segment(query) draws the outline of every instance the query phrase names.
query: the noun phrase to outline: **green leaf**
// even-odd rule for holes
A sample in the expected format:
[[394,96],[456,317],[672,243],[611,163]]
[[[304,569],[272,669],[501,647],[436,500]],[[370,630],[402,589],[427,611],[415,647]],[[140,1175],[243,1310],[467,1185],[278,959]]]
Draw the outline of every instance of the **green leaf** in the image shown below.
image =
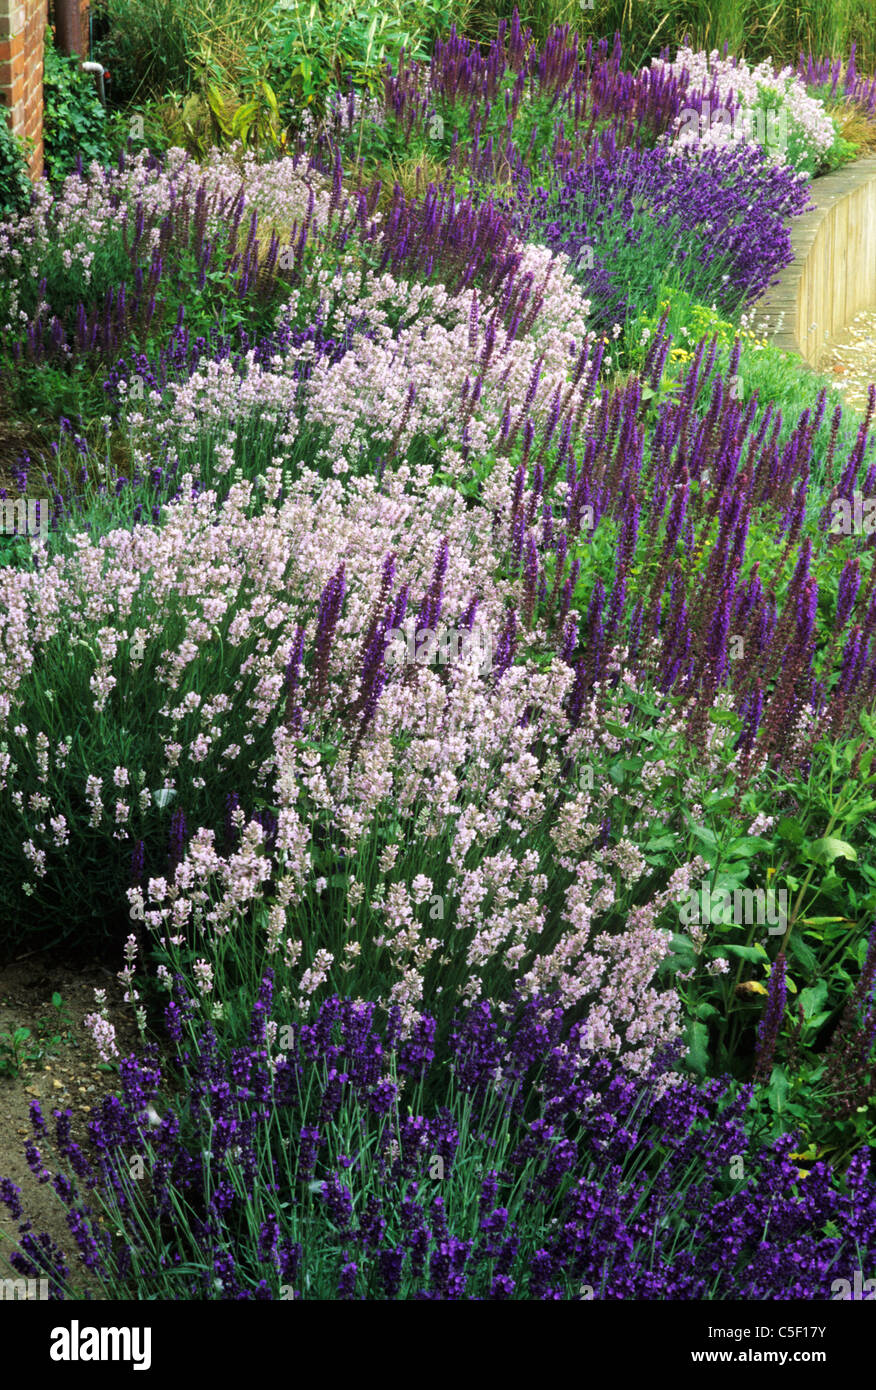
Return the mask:
[[630,731],[628,727],[617,722],[606,718],[603,722],[606,730],[615,737],[624,738],[629,738]]
[[670,939],[673,951],[676,955],[691,957],[696,955],[693,943],[689,937],[683,934],[673,932]]
[[778,838],[795,845],[801,844],[804,837],[803,829],[797,819],[785,817],[776,825],[775,832]]
[[810,946],[796,932],[792,932],[788,944],[789,951],[807,971],[814,971],[817,966],[817,956]]
[[744,836],[732,842],[727,851],[727,859],[751,858],[764,851],[771,849],[771,841],[759,836]]
[[759,963],[763,958],[763,951],[753,946],[743,946],[728,944],[723,944],[719,947],[709,948],[716,955],[732,955],[753,963]]
[[816,984],[801,991],[799,995],[799,1001],[802,1006],[804,1018],[808,1021],[812,1020],[816,1012],[820,1010],[827,997],[827,981],[819,980]]
[[772,1110],[777,1114],[781,1114],[785,1106],[789,1090],[789,1081],[783,1066],[777,1065],[773,1067],[767,1093]]
[[832,1010],[828,1009],[820,1012],[807,1021],[807,1026],[815,1033],[832,1015]]
[[708,1052],[709,1032],[705,1023],[699,1022],[691,1022],[688,1027],[686,1037],[688,1048],[687,1060],[690,1067],[700,1076],[705,1076],[708,1068]]
[[717,840],[713,832],[704,827],[695,825],[691,825],[690,830],[691,834],[712,850],[717,849]]
[[845,922],[851,925],[855,925],[852,919],[836,916],[824,916],[822,917],[809,917],[800,919],[802,924],[808,926],[821,926]]
[[842,840],[831,836],[826,836],[811,842],[808,848],[808,856],[818,864],[831,865],[837,858],[842,857],[853,861],[857,860],[857,853],[853,846]]
[[859,712],[859,720],[864,731],[871,737],[876,737],[876,720],[870,715],[863,711]]
[[665,850],[674,848],[677,844],[677,837],[673,835],[664,835],[647,841],[644,846],[644,851],[648,853],[656,853]]

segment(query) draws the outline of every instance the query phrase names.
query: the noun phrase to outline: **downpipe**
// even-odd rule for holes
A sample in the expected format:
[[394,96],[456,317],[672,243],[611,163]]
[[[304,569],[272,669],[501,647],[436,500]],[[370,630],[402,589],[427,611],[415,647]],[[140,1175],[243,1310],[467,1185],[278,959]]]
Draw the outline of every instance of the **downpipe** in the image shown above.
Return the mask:
[[82,55],[82,45],[79,0],[54,0],[55,28],[55,43],[60,52],[67,55]]
[[81,67],[84,72],[94,74],[97,78],[99,97],[102,105],[106,107],[105,84],[105,79],[109,77],[109,72],[103,68],[103,64],[92,61],[87,61],[82,63]]

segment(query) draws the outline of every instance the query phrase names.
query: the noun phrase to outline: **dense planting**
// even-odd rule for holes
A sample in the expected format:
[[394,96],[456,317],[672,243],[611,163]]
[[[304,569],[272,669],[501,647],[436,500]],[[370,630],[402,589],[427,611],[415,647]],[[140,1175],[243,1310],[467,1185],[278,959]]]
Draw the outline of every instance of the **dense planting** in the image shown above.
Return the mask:
[[[789,223],[809,206],[813,179],[855,152],[826,99],[872,116],[873,83],[810,57],[794,70],[685,49],[628,72],[621,47],[556,28],[539,45],[514,13],[487,45],[447,32],[394,58],[389,26],[378,73],[353,43],[350,78],[286,131],[279,103],[259,142],[229,140],[204,153],[127,148],[43,185],[0,228],[0,389],[6,407],[45,432],[6,480],[0,596],[0,953],[74,945],[116,960],[142,1045],[123,1058],[101,998],[88,1024],[118,1087],[93,1109],[83,1147],[56,1111],[54,1143],[36,1105],[27,1163],[58,1195],[82,1265],[116,1298],[820,1299],[875,1257],[874,1120],[876,570],[872,542],[875,386],[862,416],[760,336],[757,303],[792,257]],[[64,1298],[79,1288],[71,1254],[22,1226],[13,1268]],[[297,55],[326,34],[280,29],[269,56]],[[4,1179],[0,1197],[26,1223],[20,1191]],[[291,106],[314,69],[302,68],[280,97]]]

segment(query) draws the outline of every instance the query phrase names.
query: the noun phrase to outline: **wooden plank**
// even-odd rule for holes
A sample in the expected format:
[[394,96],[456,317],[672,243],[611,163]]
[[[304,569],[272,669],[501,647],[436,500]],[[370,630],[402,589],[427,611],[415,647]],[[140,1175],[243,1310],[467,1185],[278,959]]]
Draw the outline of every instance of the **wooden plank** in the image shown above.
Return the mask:
[[818,180],[809,195],[816,208],[789,222],[794,261],[781,275],[780,283],[767,292],[757,306],[758,322],[768,321],[765,333],[777,346],[787,349],[791,344],[808,364],[815,366],[825,348],[856,314],[876,303],[876,158],[868,157],[841,171]]

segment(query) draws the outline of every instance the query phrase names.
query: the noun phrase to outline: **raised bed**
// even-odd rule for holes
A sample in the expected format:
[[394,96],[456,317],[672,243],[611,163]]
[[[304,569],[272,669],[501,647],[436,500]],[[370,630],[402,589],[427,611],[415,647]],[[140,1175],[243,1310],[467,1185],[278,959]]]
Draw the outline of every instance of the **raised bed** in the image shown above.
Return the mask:
[[758,306],[758,324],[766,320],[765,331],[777,347],[797,353],[811,366],[816,366],[825,347],[858,313],[876,304],[876,157],[869,157],[815,181],[810,198],[816,208],[794,219],[791,229],[795,258]]

